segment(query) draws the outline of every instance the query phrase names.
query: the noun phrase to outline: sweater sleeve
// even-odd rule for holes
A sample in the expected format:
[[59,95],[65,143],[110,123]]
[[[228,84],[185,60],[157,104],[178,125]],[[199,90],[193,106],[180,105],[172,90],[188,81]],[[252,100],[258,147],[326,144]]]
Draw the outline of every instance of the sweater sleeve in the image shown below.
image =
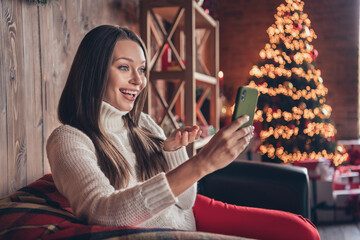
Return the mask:
[[161,211],[177,202],[168,184],[165,173],[161,173],[146,181],[138,184],[132,187],[119,190],[115,190],[98,165],[94,146],[92,142],[84,133],[70,126],[61,126],[54,131],[47,141],[47,153],[53,175],[54,181],[58,189],[69,201],[71,206],[78,218],[86,221],[90,224],[97,224],[109,226],[135,226],[151,218]]
[[[168,163],[170,169],[173,169],[180,165],[189,159],[187,152],[185,147],[181,147],[181,148],[175,151],[163,151],[164,156]],[[188,209],[192,208],[195,202],[197,190],[197,182],[177,197],[178,201],[177,206],[183,209]],[[140,124],[147,129],[161,138],[166,139],[163,129],[152,119],[150,115],[143,113],[140,119]]]

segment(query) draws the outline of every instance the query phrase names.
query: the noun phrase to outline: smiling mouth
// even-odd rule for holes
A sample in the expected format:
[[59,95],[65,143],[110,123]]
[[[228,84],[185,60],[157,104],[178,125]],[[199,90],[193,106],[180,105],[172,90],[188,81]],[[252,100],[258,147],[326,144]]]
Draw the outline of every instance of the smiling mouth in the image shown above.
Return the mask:
[[120,89],[120,91],[126,99],[130,101],[134,101],[137,95],[137,91],[126,90],[124,89]]

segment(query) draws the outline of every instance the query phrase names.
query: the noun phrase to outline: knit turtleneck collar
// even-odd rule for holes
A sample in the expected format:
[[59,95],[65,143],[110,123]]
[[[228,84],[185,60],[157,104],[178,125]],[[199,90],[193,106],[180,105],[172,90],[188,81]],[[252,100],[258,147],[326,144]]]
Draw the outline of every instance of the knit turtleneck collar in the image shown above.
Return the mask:
[[107,131],[115,132],[120,130],[123,128],[124,124],[122,117],[123,116],[129,112],[127,111],[121,111],[114,107],[108,103],[103,101],[101,106],[100,115],[100,119],[104,129]]

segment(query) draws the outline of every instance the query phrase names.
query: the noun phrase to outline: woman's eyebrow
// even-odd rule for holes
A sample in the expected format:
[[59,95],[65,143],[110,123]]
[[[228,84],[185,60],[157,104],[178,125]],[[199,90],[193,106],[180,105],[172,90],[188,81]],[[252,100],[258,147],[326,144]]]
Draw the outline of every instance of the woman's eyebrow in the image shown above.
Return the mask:
[[115,59],[114,62],[115,62],[122,59],[122,60],[126,60],[132,62],[134,62],[133,59],[126,57],[119,57]]
[[[115,62],[119,60],[126,60],[131,62],[135,62],[134,61],[132,58],[124,57],[120,57],[116,58],[113,62]],[[144,60],[140,63],[144,63],[147,61]]]

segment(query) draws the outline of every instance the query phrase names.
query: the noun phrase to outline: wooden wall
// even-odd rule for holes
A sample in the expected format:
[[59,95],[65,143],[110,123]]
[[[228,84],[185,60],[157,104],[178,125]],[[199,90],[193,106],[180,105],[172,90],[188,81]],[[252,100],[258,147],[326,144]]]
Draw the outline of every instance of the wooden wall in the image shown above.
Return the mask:
[[29,3],[25,0],[1,0],[0,5],[0,75],[0,197],[12,192],[44,175],[50,171],[45,151],[46,140],[54,128],[59,124],[57,120],[57,104],[76,50],[82,38],[89,30],[98,25],[105,24],[115,24],[128,27],[138,33],[138,0],[53,0],[47,5],[38,5]]

